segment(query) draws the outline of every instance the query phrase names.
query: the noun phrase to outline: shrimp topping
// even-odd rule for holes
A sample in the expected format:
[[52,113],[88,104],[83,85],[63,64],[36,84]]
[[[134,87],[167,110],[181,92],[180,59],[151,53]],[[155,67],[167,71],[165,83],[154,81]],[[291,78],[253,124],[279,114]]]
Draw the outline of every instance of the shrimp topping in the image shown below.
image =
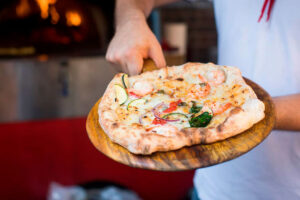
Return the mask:
[[214,115],[218,115],[224,112],[231,107],[232,104],[230,103],[221,104],[217,102],[213,102],[215,103],[211,103],[210,106],[212,110]]
[[153,90],[153,85],[146,81],[138,81],[136,82],[135,82],[132,88],[128,89],[128,92],[131,93],[132,93],[138,96],[144,96],[152,92]]
[[210,92],[211,87],[210,86],[208,83],[201,83],[199,84],[192,84],[192,85],[189,89],[188,97],[195,99],[203,98],[203,97],[207,96]]
[[212,70],[214,71],[209,71],[206,75],[208,79],[208,82],[213,86],[215,86],[221,84],[226,81],[225,72],[222,70]]
[[199,73],[198,76],[199,80],[200,78],[201,83],[206,83],[207,81],[207,79],[201,75]]

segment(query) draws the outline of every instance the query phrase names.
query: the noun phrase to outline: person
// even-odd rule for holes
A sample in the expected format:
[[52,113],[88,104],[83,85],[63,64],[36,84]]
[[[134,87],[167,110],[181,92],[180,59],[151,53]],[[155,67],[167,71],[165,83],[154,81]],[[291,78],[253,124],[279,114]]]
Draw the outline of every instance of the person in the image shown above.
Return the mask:
[[[293,200],[300,199],[300,89],[300,14],[298,10],[300,6],[300,0],[247,0],[243,1],[231,0],[214,0],[214,7],[218,37],[218,64],[240,67],[243,75],[255,81],[268,91],[273,98],[276,110],[276,123],[273,131],[260,145],[244,155],[230,161],[214,166],[196,170],[194,181],[197,197],[202,200],[242,200],[264,199],[269,200],[284,199]],[[131,75],[140,73],[144,58],[151,57],[159,68],[166,65],[160,45],[146,23],[146,18],[154,7],[173,1],[171,0],[116,0],[116,32],[109,46],[106,56],[107,60],[121,65],[123,70]],[[261,12],[263,6],[267,12]],[[263,18],[258,22],[260,14]]]

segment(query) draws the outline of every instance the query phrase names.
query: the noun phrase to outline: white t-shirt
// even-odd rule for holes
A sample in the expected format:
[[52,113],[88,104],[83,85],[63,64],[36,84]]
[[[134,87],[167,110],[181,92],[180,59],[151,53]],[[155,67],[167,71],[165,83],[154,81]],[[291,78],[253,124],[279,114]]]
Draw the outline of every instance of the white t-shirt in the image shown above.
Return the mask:
[[[300,93],[300,0],[276,0],[271,15],[270,22],[265,22],[267,9],[266,9],[265,16],[260,23],[257,22],[259,17],[264,0],[215,0],[214,3],[218,35],[219,58],[218,62],[222,65],[228,65],[240,67],[243,75],[255,81],[267,90],[271,96],[276,96]],[[194,178],[194,182],[198,195],[201,200],[295,200],[300,200],[300,132],[282,131],[273,131],[264,142],[249,152],[242,156],[233,160],[214,166],[197,170]],[[295,108],[295,111],[299,112],[300,108]]]

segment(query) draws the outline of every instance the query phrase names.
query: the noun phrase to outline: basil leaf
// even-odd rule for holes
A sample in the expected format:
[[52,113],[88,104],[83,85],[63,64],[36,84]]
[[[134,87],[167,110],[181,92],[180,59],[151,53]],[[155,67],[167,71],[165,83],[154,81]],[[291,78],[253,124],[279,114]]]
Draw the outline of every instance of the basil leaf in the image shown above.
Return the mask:
[[197,106],[193,105],[190,109],[189,112],[192,113],[196,113],[201,112],[199,111],[203,108],[201,106]]
[[206,127],[208,125],[212,118],[212,114],[211,116],[208,112],[205,112],[200,115],[196,117],[191,118],[191,120],[189,120],[189,123],[191,127]]
[[165,94],[165,91],[163,90],[158,90],[157,93],[164,94]]
[[189,111],[189,113],[197,113],[201,111],[202,107],[203,106],[197,106],[197,105],[196,101],[190,101],[192,102],[192,106]]

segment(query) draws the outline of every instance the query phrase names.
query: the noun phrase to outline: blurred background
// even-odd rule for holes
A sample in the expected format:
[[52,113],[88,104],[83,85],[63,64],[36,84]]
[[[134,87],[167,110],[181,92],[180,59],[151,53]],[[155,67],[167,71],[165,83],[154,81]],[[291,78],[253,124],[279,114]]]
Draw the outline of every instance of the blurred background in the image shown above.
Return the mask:
[[[135,169],[116,163],[104,156],[95,149],[89,141],[85,129],[85,120],[90,109],[102,95],[108,83],[116,72],[105,59],[105,53],[108,45],[114,33],[114,1],[96,0],[2,0],[0,4],[0,143],[1,174],[0,193],[1,199],[46,199],[50,195],[53,188],[64,191],[65,187],[69,187],[80,184],[84,187],[93,188],[90,184],[100,187],[112,182],[117,186],[131,189],[142,199],[188,199],[189,192],[192,185],[193,171],[172,173],[155,172],[139,169]],[[169,66],[182,64],[188,61],[203,62],[216,62],[217,52],[217,38],[212,3],[207,0],[183,1],[159,8],[152,12],[148,20],[150,26],[161,43]]]

